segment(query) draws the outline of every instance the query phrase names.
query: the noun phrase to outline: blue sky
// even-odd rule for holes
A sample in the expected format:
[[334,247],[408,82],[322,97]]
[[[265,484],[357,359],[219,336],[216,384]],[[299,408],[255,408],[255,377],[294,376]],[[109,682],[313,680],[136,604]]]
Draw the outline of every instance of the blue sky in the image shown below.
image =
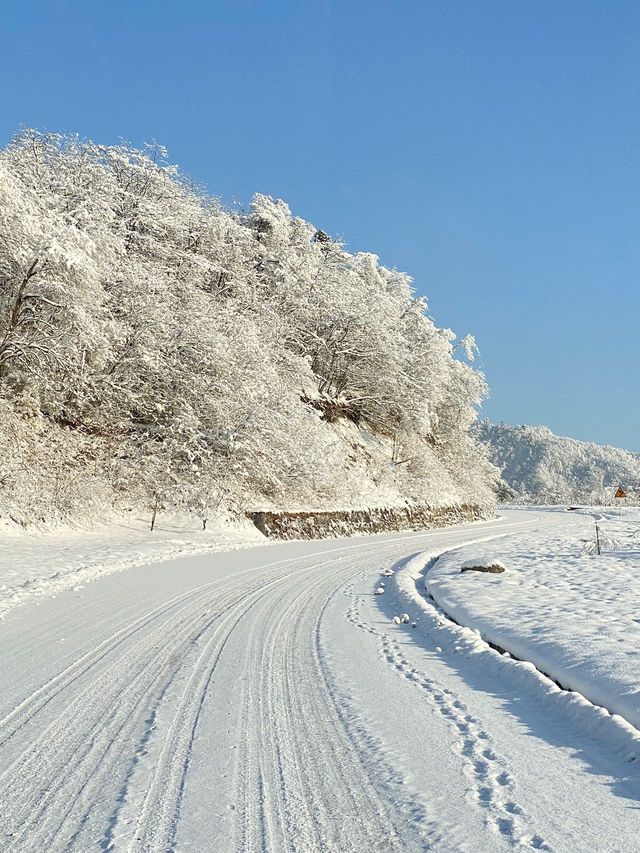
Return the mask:
[[492,393],[484,413],[511,423],[548,424],[555,432],[640,450],[640,284],[640,5],[636,2],[450,0],[413,2],[300,1],[294,2],[93,2],[86,0],[0,0],[0,143],[4,144],[22,125],[81,134],[102,142],[156,140],[168,146],[172,159],[223,200],[247,202],[255,190],[286,199],[293,211],[347,241],[349,249],[375,251],[386,264],[410,272],[438,324],[476,334]]

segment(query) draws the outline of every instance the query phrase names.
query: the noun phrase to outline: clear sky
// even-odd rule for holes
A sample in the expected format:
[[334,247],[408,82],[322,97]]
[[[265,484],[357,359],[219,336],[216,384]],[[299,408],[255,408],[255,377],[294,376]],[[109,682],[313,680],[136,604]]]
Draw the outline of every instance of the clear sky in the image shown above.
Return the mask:
[[476,335],[492,393],[484,414],[511,423],[547,424],[556,432],[640,451],[640,3],[617,0],[440,0],[364,0],[283,0],[234,2],[117,0],[0,0],[0,144],[4,144],[22,125],[76,133],[103,142],[156,140],[168,146],[172,159],[223,200],[247,202],[255,190],[286,199],[294,212],[346,241],[350,249],[375,251],[385,264],[410,272],[438,324]]

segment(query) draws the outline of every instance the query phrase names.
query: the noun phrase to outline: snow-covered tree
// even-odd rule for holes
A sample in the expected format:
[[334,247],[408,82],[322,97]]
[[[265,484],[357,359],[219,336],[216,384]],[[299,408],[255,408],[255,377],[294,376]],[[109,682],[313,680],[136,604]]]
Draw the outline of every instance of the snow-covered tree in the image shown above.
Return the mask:
[[[41,505],[43,514],[63,516],[99,505],[175,505],[207,517],[222,505],[238,510],[266,507],[332,507],[394,503],[491,503],[495,471],[468,432],[486,390],[483,377],[457,355],[473,353],[473,340],[436,328],[405,274],[382,267],[374,254],[353,253],[311,224],[293,216],[285,203],[257,194],[246,214],[225,210],[169,164],[161,147],[102,146],[76,137],[24,131],[0,155],[0,403],[6,416],[0,423],[1,445],[19,448],[0,474],[0,508],[28,520],[30,506]],[[37,468],[26,463],[37,439],[48,442]]]
[[491,459],[502,472],[503,478],[511,491],[510,499],[522,503],[581,503],[593,505],[613,503],[615,490],[622,485],[627,492],[629,501],[637,503],[640,499],[640,459],[638,455],[622,449],[585,442],[553,434],[547,427],[509,426],[505,424],[492,424],[483,421],[478,424],[477,435],[488,447]]

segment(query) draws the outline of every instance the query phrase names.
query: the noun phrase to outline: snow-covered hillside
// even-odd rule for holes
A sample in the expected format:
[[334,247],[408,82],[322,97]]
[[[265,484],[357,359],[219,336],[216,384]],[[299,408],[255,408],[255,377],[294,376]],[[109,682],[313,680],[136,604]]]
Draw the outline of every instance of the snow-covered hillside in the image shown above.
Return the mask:
[[169,504],[208,518],[220,509],[319,508],[462,503],[491,504],[494,470],[468,431],[485,391],[484,378],[457,355],[472,355],[473,340],[436,327],[405,274],[382,267],[374,254],[347,252],[339,242],[290,212],[286,204],[258,194],[247,211],[228,212],[177,172],[157,146],[141,152],[126,146],[102,146],[70,137],[24,131],[0,155],[0,516],[24,523],[74,516],[104,517],[110,509]]
[[475,429],[479,438],[488,445],[492,462],[501,470],[503,479],[508,489],[504,490],[504,497],[518,503],[550,504],[571,502],[591,504],[610,503],[617,488],[622,486],[628,496],[627,502],[638,502],[640,498],[640,456],[622,449],[585,442],[553,434],[547,427],[509,426],[503,423],[496,424],[480,421]]

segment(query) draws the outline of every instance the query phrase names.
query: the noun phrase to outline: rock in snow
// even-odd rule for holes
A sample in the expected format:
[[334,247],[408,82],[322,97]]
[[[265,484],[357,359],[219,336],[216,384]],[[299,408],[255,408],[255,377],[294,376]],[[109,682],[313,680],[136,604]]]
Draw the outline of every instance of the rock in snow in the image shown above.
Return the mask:
[[505,567],[499,560],[484,560],[472,559],[464,562],[460,570],[461,573],[472,571],[495,574],[501,573],[505,572]]

